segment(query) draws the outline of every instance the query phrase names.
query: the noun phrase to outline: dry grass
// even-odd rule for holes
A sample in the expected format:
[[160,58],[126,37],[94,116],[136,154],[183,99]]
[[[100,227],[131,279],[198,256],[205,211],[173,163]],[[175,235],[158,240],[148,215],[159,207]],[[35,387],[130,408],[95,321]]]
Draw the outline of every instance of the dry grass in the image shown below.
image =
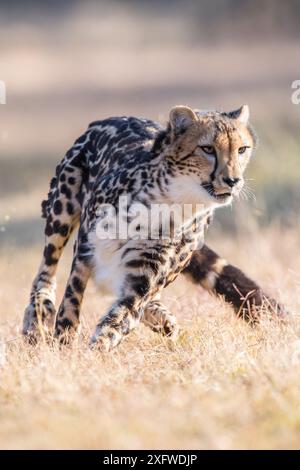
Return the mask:
[[[83,310],[83,334],[71,349],[51,348],[42,344],[35,348],[26,346],[20,338],[6,344],[6,353],[1,368],[0,397],[0,448],[198,448],[221,449],[244,448],[298,448],[300,438],[300,408],[299,385],[300,359],[299,295],[300,284],[299,255],[296,250],[299,240],[297,232],[292,230],[285,232],[275,228],[233,241],[228,238],[223,250],[230,259],[239,260],[239,264],[263,281],[264,286],[286,303],[294,314],[287,326],[266,318],[256,330],[236,319],[228,306],[181,280],[165,292],[165,300],[177,314],[183,330],[175,346],[142,326],[111,354],[103,355],[87,350],[87,337],[97,318],[105,308],[109,299],[101,297],[92,284],[88,288]],[[26,254],[13,250],[2,253],[0,273],[1,305],[0,318],[2,340],[18,337],[23,309],[27,299],[30,281],[38,263],[39,249],[33,248]],[[59,275],[60,295],[67,272],[68,254]],[[213,246],[223,245],[221,239],[216,239]]]

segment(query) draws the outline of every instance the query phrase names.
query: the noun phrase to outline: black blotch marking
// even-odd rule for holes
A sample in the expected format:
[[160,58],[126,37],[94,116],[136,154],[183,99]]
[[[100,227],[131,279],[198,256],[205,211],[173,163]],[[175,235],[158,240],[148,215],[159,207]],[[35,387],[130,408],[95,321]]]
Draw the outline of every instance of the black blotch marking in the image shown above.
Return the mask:
[[73,286],[73,287],[78,293],[82,293],[84,289],[83,284],[79,277],[75,276],[74,277],[72,282]]
[[59,232],[61,236],[66,237],[68,235],[69,231],[69,225],[67,224],[62,224],[59,229]]
[[69,285],[68,284],[65,295],[66,298],[70,298],[72,297],[74,293],[72,287]]
[[134,305],[135,301],[135,300],[134,296],[129,296],[127,297],[121,301],[119,305],[122,306],[124,306],[129,309],[132,309]]
[[70,300],[71,304],[75,306],[79,306],[79,302],[77,298],[73,297],[71,297]]
[[71,328],[73,327],[73,323],[70,319],[66,318],[62,318],[64,319],[58,320],[58,325],[63,329]]
[[72,197],[72,192],[68,186],[64,183],[63,183],[60,188],[61,193],[65,195],[67,199],[71,199]]
[[68,214],[70,215],[74,215],[74,206],[71,202],[67,202],[67,206],[66,204]]
[[149,292],[150,288],[150,283],[148,277],[144,275],[139,276],[137,275],[129,274],[128,276],[127,274],[127,279],[129,282],[132,288],[136,293],[140,297],[144,296]]
[[53,209],[55,215],[59,215],[61,214],[63,210],[63,206],[61,201],[60,200],[56,200],[54,204]]
[[45,229],[45,235],[47,236],[51,236],[53,233],[53,229],[50,223],[47,222]]
[[44,252],[45,263],[49,266],[57,263],[57,259],[54,258],[53,255],[56,249],[54,245],[50,243],[45,247]]

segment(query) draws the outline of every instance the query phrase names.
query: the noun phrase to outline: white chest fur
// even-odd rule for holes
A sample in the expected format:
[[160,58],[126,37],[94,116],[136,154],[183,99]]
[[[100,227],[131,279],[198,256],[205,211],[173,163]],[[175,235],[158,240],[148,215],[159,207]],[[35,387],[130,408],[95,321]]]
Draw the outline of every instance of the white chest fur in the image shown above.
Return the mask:
[[96,232],[92,232],[89,236],[89,240],[94,248],[94,278],[97,285],[104,294],[113,295],[117,296],[119,293],[124,275],[124,268],[122,268],[122,258],[121,260],[122,250],[118,250],[120,242],[119,240],[105,239],[99,239],[96,234]]

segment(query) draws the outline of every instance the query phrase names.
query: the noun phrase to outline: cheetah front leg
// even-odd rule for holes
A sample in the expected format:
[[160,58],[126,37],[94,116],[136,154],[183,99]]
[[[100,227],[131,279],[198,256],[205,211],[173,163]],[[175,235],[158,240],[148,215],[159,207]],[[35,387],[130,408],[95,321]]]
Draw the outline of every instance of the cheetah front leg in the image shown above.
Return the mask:
[[108,351],[117,346],[130,331],[137,327],[140,321],[147,325],[154,331],[175,339],[178,333],[178,329],[175,318],[171,313],[159,300],[159,288],[155,282],[151,285],[148,278],[145,274],[135,275],[129,274],[126,278],[126,286],[122,291],[123,295],[115,302],[106,314],[100,321],[97,326],[94,334],[91,339],[90,344],[91,348],[96,348],[103,351]]
[[143,310],[143,302],[137,297],[126,297],[126,296],[118,300],[114,304],[107,313],[100,321],[97,326],[95,332],[90,341],[90,347],[93,349],[98,349],[102,351],[109,351],[118,345],[126,335],[137,326],[141,318]]
[[90,343],[91,347],[106,351],[110,350],[121,342],[124,337],[142,321],[152,328],[153,330],[169,336],[175,336],[177,332],[177,328],[175,318],[162,304],[159,300],[159,296],[166,283],[168,272],[161,253],[164,248],[157,244],[153,244],[147,249],[143,241],[138,245],[135,241],[123,247],[123,251],[118,255],[120,256],[119,267],[120,278],[117,283],[117,299],[103,318],[99,322]]

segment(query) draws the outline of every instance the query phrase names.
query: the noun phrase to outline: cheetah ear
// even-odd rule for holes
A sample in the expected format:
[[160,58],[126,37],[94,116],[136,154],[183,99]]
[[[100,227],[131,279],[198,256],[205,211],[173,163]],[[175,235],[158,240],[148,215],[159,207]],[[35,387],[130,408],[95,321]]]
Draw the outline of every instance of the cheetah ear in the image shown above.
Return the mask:
[[197,121],[198,121],[198,118],[194,111],[190,108],[186,106],[176,106],[171,109],[169,117],[170,121],[171,128],[176,132],[178,132],[183,131],[187,129]]
[[243,124],[247,124],[249,120],[249,116],[250,114],[248,105],[243,105],[238,109],[228,113],[227,114],[230,118],[235,119],[242,123]]

